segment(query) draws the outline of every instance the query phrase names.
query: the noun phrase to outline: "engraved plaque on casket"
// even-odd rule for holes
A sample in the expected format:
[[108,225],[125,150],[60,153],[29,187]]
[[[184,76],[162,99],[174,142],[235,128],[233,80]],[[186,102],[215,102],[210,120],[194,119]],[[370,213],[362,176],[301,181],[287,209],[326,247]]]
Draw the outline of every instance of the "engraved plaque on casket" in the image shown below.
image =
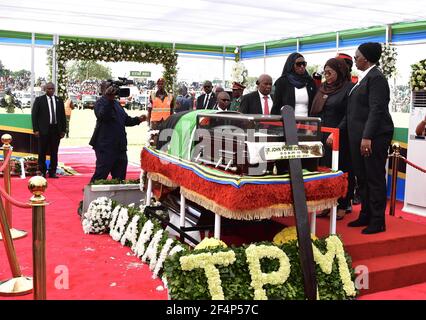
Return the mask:
[[319,158],[323,156],[323,147],[321,141],[321,122],[320,118],[304,117],[296,117],[297,128],[299,141],[299,146],[289,146],[285,144],[285,136],[281,116],[247,115],[229,112],[210,114],[197,115],[197,128],[193,139],[195,143],[192,155],[192,161],[209,165],[239,174],[250,175],[262,175],[275,173],[280,174],[285,173],[288,169],[288,159],[295,158],[302,158],[302,168],[312,171],[317,170]]

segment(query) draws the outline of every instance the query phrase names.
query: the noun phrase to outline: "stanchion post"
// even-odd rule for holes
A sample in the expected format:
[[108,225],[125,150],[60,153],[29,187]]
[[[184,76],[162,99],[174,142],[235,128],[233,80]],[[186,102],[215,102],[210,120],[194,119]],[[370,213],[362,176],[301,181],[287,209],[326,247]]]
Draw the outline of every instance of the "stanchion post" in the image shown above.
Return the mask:
[[[26,231],[14,229],[12,223],[12,204],[5,198],[5,210],[12,239],[18,239],[28,236]],[[6,165],[3,173],[4,179],[4,188],[8,195],[11,195],[11,177],[10,173],[11,171],[10,160]],[[7,155],[9,151],[13,149],[11,145],[12,140],[12,136],[9,134],[2,134],[1,140],[3,144],[1,149],[3,149],[3,159],[5,160]],[[3,235],[0,233],[0,240],[3,240]]]
[[44,192],[47,187],[47,180],[41,176],[35,176],[30,179],[28,185],[29,190],[34,194],[29,201],[32,207],[33,255],[34,293],[34,300],[46,300],[46,268],[45,235],[45,207],[47,204],[43,195]]
[[398,166],[400,154],[400,146],[397,142],[392,145],[393,152],[392,157],[392,180],[391,187],[390,208],[390,215],[393,216],[395,215],[396,193],[397,186]]
[[[10,160],[6,165],[5,169],[3,173],[4,181],[4,188],[6,192],[10,195],[11,195],[11,179],[10,170],[11,172]],[[11,149],[11,145],[12,137],[10,134],[3,134],[1,138],[2,143],[3,143],[2,147],[3,151],[3,158],[5,161],[7,155]],[[12,205],[9,201],[5,200],[5,206],[6,214],[9,226],[10,227],[12,227]]]

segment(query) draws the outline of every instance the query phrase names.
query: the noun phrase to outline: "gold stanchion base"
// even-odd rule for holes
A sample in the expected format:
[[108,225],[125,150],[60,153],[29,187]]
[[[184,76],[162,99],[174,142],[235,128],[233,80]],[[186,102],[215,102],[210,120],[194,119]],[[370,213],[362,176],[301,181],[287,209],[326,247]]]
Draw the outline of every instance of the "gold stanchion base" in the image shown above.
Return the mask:
[[33,290],[33,279],[30,277],[20,276],[22,277],[18,277],[7,280],[0,283],[0,296],[14,296],[30,294]]
[[[20,239],[26,237],[28,233],[26,231],[22,230],[14,229],[16,228],[11,228],[10,231],[12,239],[15,240]],[[0,234],[0,241],[3,240],[3,237],[1,233]]]

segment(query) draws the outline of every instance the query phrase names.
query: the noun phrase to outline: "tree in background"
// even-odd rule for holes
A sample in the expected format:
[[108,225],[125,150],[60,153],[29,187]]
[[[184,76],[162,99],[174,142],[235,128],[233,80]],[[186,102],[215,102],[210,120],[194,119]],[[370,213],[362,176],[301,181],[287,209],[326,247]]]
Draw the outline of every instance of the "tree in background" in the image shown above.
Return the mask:
[[111,78],[111,69],[98,63],[94,61],[74,61],[67,69],[67,74],[69,79],[77,80],[82,81],[89,79],[98,79],[102,80]]

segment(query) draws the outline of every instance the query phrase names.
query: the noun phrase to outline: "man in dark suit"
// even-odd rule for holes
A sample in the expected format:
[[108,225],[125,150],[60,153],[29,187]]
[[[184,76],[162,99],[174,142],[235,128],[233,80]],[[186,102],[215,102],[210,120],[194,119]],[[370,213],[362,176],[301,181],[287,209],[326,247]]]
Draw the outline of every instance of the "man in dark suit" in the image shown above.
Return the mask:
[[111,81],[104,81],[101,85],[101,89],[102,97],[96,101],[94,110],[97,120],[95,129],[92,137],[89,143],[94,148],[96,155],[96,169],[91,179],[91,182],[107,178],[110,173],[113,179],[125,180],[127,168],[127,142],[125,126],[134,126],[139,124],[147,119],[145,115],[138,117],[129,117],[116,99],[118,92],[117,88],[113,86]]
[[215,106],[216,102],[216,97],[215,93],[212,92],[212,87],[213,89],[212,83],[209,81],[205,81],[203,85],[203,88],[205,93],[201,95],[197,98],[196,109],[211,109]]
[[272,85],[272,77],[266,74],[262,74],[257,80],[258,90],[242,96],[241,101],[239,112],[246,114],[259,114],[270,115],[272,106],[273,103],[271,95]]
[[353,168],[358,181],[361,198],[361,211],[357,220],[350,222],[347,226],[354,227],[367,226],[362,230],[362,234],[370,234],[385,231],[385,212],[387,200],[386,185],[386,171],[385,167],[389,146],[393,135],[394,125],[388,107],[390,99],[390,90],[387,80],[376,65],[380,58],[382,50],[380,43],[364,43],[359,46],[354,57],[357,68],[362,72],[359,81],[352,89],[349,94],[347,113],[339,127],[342,133],[348,135]]
[[58,151],[60,140],[65,136],[66,130],[66,120],[63,100],[54,95],[55,87],[53,83],[50,82],[46,84],[45,89],[46,95],[41,96],[36,98],[32,110],[32,122],[34,134],[38,139],[38,165],[41,173],[45,178],[47,169],[46,166],[46,154],[50,149],[50,163],[48,171],[50,178],[57,178],[56,174],[58,159]]

